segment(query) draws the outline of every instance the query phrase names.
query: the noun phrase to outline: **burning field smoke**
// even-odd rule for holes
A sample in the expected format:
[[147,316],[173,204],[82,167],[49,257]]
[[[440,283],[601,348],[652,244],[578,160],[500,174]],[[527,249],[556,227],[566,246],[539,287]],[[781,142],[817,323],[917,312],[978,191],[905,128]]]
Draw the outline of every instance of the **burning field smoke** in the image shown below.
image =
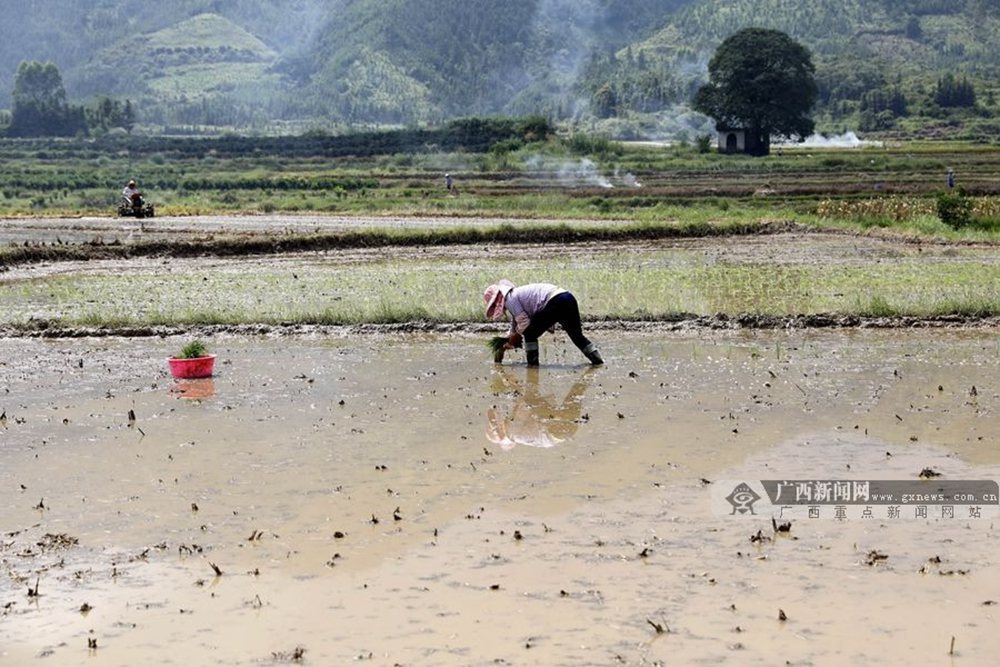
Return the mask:
[[561,182],[567,185],[574,186],[579,186],[581,185],[595,187],[610,188],[614,187],[608,179],[599,173],[597,167],[593,161],[587,158],[582,158],[576,163],[566,163],[561,166],[558,172],[558,177]]
[[641,189],[642,185],[634,174],[627,172],[623,174],[616,168],[611,179],[601,173],[598,166],[589,158],[581,158],[576,160],[538,155],[532,155],[524,160],[524,165],[527,170],[549,174],[565,187],[596,187],[610,189],[616,187],[615,183],[622,187]]
[[872,141],[866,141],[861,139],[853,132],[847,132],[840,135],[825,136],[820,134],[814,134],[804,140],[802,143],[790,145],[808,148],[856,148],[864,146],[879,146],[882,142]]
[[631,188],[641,188],[642,185],[634,174],[628,172],[621,176],[618,169],[616,169],[614,175],[615,179],[620,180],[623,186]]

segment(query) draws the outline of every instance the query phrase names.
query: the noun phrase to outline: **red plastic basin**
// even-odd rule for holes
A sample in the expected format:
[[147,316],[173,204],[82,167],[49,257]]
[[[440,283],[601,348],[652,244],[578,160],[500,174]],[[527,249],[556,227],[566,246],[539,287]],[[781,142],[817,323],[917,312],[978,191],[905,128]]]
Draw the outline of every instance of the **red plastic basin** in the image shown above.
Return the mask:
[[169,358],[168,361],[171,373],[174,378],[181,379],[189,379],[209,377],[213,375],[214,365],[216,354],[200,357],[187,359],[175,358]]

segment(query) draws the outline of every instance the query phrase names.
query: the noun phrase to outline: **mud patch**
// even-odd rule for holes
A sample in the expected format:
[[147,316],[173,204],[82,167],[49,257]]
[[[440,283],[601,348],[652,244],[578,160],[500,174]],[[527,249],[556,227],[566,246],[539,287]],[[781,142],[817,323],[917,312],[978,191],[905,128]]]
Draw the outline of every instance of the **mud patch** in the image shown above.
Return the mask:
[[[159,234],[147,236],[143,225],[139,230],[129,228],[124,240],[117,233],[107,240],[100,234],[82,242],[79,235],[87,232],[66,233],[72,241],[66,242],[58,234],[52,241],[49,229],[26,222],[27,229],[12,221],[5,221],[8,229],[39,240],[25,240],[0,252],[0,268],[45,262],[112,260],[148,257],[238,257],[305,252],[332,251],[379,247],[430,247],[493,243],[524,243],[639,242],[648,240],[778,233],[802,229],[792,221],[764,221],[741,223],[683,223],[667,222],[623,225],[615,221],[543,221],[539,224],[523,220],[488,226],[493,219],[470,219],[469,226],[457,226],[445,218],[442,224],[401,224],[396,227],[369,226],[363,218],[348,229],[338,230],[337,226],[319,225],[316,231],[243,233],[225,232],[216,234],[184,228]],[[213,227],[209,218],[204,227]]]
[[[434,217],[385,215],[375,216],[299,215],[287,214],[274,215],[163,216],[142,220],[109,217],[0,219],[0,244],[56,245],[97,243],[104,244],[127,244],[145,241],[190,240],[209,237],[251,237],[263,235],[298,235],[380,229],[438,229],[474,227],[483,228],[517,223],[510,218],[460,216]],[[593,221],[531,219],[532,226],[590,225]],[[601,224],[620,225],[630,221],[602,220]]]
[[[1000,356],[993,334],[971,331],[735,331],[629,334],[607,331],[597,337],[610,364],[593,370],[561,336],[542,339],[542,369],[491,365],[481,335],[435,333],[250,337],[220,334],[208,341],[219,356],[216,378],[193,387],[167,377],[165,359],[180,339],[1,340],[0,381],[4,394],[0,486],[9,490],[1,510],[0,659],[22,665],[44,655],[62,663],[265,664],[273,662],[423,664],[523,664],[808,663],[926,662],[928,656],[946,656],[953,636],[957,656],[986,665],[1000,646],[992,629],[1000,587],[992,521],[798,522],[777,533],[768,518],[742,520],[712,515],[708,501],[713,480],[798,475],[916,478],[927,467],[950,479],[1000,477],[1000,399],[995,386]],[[53,549],[18,557],[47,534]],[[866,565],[872,551],[888,557]]]

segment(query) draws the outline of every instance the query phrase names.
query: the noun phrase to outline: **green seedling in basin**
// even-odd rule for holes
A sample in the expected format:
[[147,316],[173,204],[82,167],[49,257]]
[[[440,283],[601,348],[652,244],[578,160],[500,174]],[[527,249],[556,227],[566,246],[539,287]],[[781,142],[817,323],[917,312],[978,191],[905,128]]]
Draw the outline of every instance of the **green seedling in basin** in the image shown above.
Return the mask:
[[207,355],[207,348],[201,340],[194,340],[183,346],[177,358],[184,359],[191,359],[203,357]]

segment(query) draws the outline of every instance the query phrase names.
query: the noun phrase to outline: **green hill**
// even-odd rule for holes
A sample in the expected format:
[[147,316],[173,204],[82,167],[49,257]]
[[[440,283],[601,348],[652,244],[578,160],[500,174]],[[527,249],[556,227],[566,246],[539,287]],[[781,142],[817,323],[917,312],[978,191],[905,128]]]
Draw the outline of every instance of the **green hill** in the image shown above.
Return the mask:
[[[661,30],[625,50],[594,61],[581,80],[581,87],[591,98],[596,113],[607,116],[633,111],[649,111],[651,106],[685,103],[704,79],[707,62],[720,42],[743,27],[773,28],[787,33],[813,51],[821,91],[819,115],[826,128],[888,130],[941,124],[978,126],[977,135],[988,136],[996,124],[976,119],[996,114],[997,77],[1000,67],[1000,0],[811,0],[698,0],[676,13]],[[968,78],[979,94],[980,103],[971,109],[951,108],[935,99],[940,79],[949,75]]]
[[895,73],[912,74],[929,68],[942,71],[955,68],[975,72],[995,71],[1000,59],[1000,3],[996,0],[864,0],[813,0],[807,3],[796,0],[699,0],[676,14],[665,28],[635,47],[656,54],[682,49],[710,52],[727,36],[745,27],[761,27],[781,30],[809,47],[821,62],[844,57],[870,58]]
[[[76,76],[76,88],[85,94],[137,95],[156,88],[169,95],[170,90],[182,91],[186,95],[197,96],[212,92],[219,85],[226,82],[234,64],[251,65],[243,69],[260,77],[274,61],[277,54],[260,40],[229,20],[214,14],[201,14],[150,34],[137,34],[113,46],[98,51]],[[217,69],[217,75],[190,78],[186,75],[195,69],[210,73]]]
[[337,4],[323,0],[160,0],[153,2],[142,0],[32,0],[6,13],[0,24],[0,105],[5,105],[14,73],[22,60],[54,61],[64,73],[70,93],[78,94],[72,74],[99,52],[142,34],[151,35],[175,25],[200,14],[214,14],[228,19],[267,44],[269,48],[282,53],[300,47],[311,39],[320,19]]
[[[504,0],[158,0],[32,0],[33,11],[12,13],[0,25],[0,107],[6,105],[14,72],[22,59],[54,60],[61,69],[69,96],[78,101],[102,95],[133,99],[142,125],[209,125],[242,128],[290,120],[410,124],[471,115],[542,113],[554,118],[597,122],[600,129],[650,132],[676,121],[703,127],[704,118],[693,123],[684,108],[706,76],[708,62],[721,40],[744,26],[779,28],[807,46],[814,55],[820,87],[820,128],[936,133],[963,132],[970,136],[998,135],[996,98],[1000,68],[1000,0]],[[966,104],[970,88],[975,102]]]
[[99,50],[81,70],[74,73],[75,87],[81,94],[108,95],[144,100],[144,118],[148,121],[180,116],[188,109],[204,112],[212,108],[229,117],[219,121],[238,120],[231,99],[250,91],[280,88],[280,78],[269,71],[278,54],[259,39],[231,21],[217,14],[200,14],[149,34],[136,34],[113,46]]
[[[651,32],[681,0],[472,0],[356,0],[328,21],[311,51],[285,60],[281,70],[303,83],[315,98],[329,101],[342,117],[353,120],[371,119],[402,122],[460,115],[538,111],[551,112],[565,101],[583,63],[591,52],[611,50]],[[395,92],[405,90],[415,97],[401,98]]]

